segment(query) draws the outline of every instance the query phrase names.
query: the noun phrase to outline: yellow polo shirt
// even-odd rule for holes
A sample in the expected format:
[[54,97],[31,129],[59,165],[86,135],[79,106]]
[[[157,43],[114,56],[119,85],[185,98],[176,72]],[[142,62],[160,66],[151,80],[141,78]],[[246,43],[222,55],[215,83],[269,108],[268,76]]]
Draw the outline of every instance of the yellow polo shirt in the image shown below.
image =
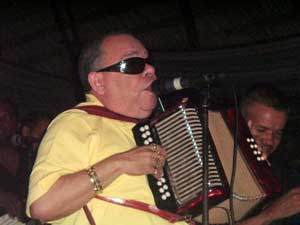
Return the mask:
[[[85,169],[98,162],[114,154],[126,151],[136,146],[131,128],[136,124],[88,114],[81,110],[75,109],[71,109],[57,116],[50,125],[43,139],[39,148],[37,158],[31,175],[29,189],[29,194],[27,202],[27,213],[29,213],[29,206],[36,200],[48,191],[51,186],[55,183],[60,176],[76,172]],[[92,199],[87,205],[90,210],[97,225],[167,225],[171,223],[155,215],[135,209],[110,203],[96,199]],[[116,179],[113,183],[106,187],[101,195],[109,197],[115,197],[123,199],[132,199],[144,202],[148,204],[155,205],[152,193],[147,182],[146,176],[131,176],[124,174]],[[89,223],[83,210],[83,208],[66,217],[52,222],[52,224],[71,225],[88,225]],[[92,95],[87,95],[87,102],[79,104],[80,106],[89,105],[103,105]],[[187,223],[179,222],[175,225],[182,225]]]

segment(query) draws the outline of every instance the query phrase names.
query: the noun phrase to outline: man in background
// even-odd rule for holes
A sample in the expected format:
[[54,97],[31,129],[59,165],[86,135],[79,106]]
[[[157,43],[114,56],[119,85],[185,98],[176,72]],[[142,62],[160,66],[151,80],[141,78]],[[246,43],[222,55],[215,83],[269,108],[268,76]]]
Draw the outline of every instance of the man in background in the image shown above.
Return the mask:
[[[20,186],[19,187],[19,196],[25,203],[27,198],[28,192],[29,179],[31,171],[37,155],[38,147],[43,136],[49,124],[52,119],[52,115],[48,113],[41,111],[32,111],[25,115],[21,120],[20,125],[19,134],[15,135],[13,140],[14,144],[18,146],[21,157],[21,162],[20,169],[18,174]],[[42,224],[37,220],[29,219],[26,215],[24,210],[24,222],[26,220],[28,225],[37,225]]]
[[[282,158],[276,162],[271,160],[274,151],[277,151],[278,147],[281,142],[283,133],[288,117],[288,111],[287,101],[279,90],[268,84],[258,84],[249,91],[242,100],[241,105],[241,112],[247,123],[251,133],[255,139],[262,154],[265,160],[270,160],[272,164],[272,170],[274,174],[281,181],[286,178],[286,174],[282,171],[285,169],[283,164],[285,163],[284,158]],[[258,214],[250,218],[240,222],[239,225],[265,225],[279,222],[277,221],[291,216],[300,214],[300,187],[294,187],[286,192],[279,198],[269,204]]]
[[32,111],[23,117],[20,127],[20,139],[19,144],[22,149],[23,149],[23,153],[28,156],[28,168],[30,172],[31,170],[36,157],[38,147],[42,138],[46,131],[49,124],[53,118],[54,117],[50,114],[45,112],[39,111]]
[[16,134],[17,128],[17,113],[14,106],[11,101],[4,99],[0,101],[0,180],[1,178],[0,187],[0,217],[7,214],[11,217],[16,217],[20,216],[22,207],[22,201],[19,195],[19,184],[18,173],[20,166],[20,155],[18,150],[16,146],[12,144],[11,138]]

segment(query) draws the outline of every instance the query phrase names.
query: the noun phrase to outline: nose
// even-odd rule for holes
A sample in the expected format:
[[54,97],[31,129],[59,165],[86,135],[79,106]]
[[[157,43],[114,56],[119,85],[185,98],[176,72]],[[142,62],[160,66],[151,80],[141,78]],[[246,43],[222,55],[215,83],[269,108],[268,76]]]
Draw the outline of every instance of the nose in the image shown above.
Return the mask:
[[146,63],[145,68],[143,74],[145,76],[154,79],[152,80],[156,80],[157,78],[156,73],[155,75],[155,70],[154,66],[153,66],[150,64]]
[[275,138],[273,133],[272,132],[268,132],[266,133],[265,134],[263,138],[263,143],[268,146],[272,148],[272,150],[275,144]]

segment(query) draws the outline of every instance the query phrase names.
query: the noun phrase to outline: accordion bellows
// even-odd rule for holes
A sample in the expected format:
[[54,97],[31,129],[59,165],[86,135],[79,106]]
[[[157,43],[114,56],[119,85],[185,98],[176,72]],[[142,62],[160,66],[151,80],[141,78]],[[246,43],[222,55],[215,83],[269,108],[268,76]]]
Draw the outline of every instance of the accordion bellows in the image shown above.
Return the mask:
[[[160,180],[156,180],[153,176],[149,175],[148,180],[158,208],[177,213],[192,216],[197,222],[202,220],[201,214],[203,197],[202,195],[203,183],[203,119],[200,112],[197,108],[192,106],[186,101],[182,101],[180,104],[170,110],[159,115],[148,121],[136,125],[133,129],[134,136],[138,145],[148,145],[154,143],[162,145],[166,150],[168,155],[167,162],[164,168],[164,177]],[[208,153],[208,180],[209,192],[208,196],[209,210],[209,223],[226,223],[230,220],[228,219],[229,201],[229,185],[232,171],[233,139],[232,131],[233,125],[232,116],[232,112],[228,111],[227,115],[217,112],[209,112]],[[239,124],[238,152],[237,157],[237,168],[234,186],[234,205],[235,219],[238,220],[245,216],[254,206],[260,202],[267,196],[279,190],[280,186],[278,182],[272,175],[270,170],[265,162],[256,160],[260,158],[255,149],[256,145],[247,127],[242,120]]]

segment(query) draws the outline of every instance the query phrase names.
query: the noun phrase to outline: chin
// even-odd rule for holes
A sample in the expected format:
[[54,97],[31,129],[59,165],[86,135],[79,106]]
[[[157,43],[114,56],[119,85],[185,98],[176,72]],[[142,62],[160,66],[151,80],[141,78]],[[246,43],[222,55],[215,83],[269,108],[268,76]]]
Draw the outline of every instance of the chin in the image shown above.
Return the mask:
[[144,110],[151,111],[152,112],[155,108],[157,104],[157,99],[155,99],[157,98],[153,99],[150,101],[148,101],[148,103],[143,105],[142,107]]
[[142,108],[141,106],[138,114],[138,118],[143,119],[144,119],[150,116],[155,108],[156,106],[156,101],[155,104],[147,105],[143,105]]
[[139,95],[138,101],[137,99],[135,103],[138,108],[138,114],[140,119],[143,119],[149,117],[155,108],[157,104],[157,99],[156,95],[152,92],[148,91],[144,91],[140,97]]
[[152,113],[155,108],[155,105],[154,107],[144,108],[141,109],[140,114],[139,114],[141,119],[143,119],[149,117]]

